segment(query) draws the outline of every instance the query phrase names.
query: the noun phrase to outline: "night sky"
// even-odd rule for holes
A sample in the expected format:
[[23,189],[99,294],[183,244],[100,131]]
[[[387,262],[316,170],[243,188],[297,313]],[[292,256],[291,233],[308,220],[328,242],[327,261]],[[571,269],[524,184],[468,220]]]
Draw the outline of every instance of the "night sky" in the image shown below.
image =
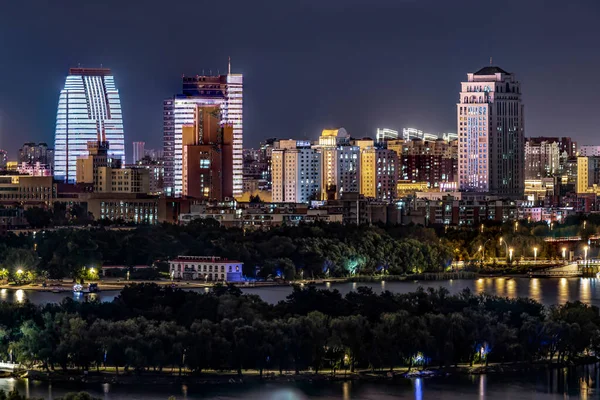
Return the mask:
[[232,58],[233,72],[245,74],[245,147],[255,146],[266,137],[315,139],[324,127],[344,126],[355,138],[374,134],[376,127],[417,127],[430,132],[456,132],[456,106],[460,80],[490,62],[516,74],[523,86],[527,136],[548,135],[570,135],[583,144],[599,144],[600,0],[509,0],[505,1],[421,0],[170,0],[0,0],[0,145],[13,156],[24,141],[53,141],[57,102],[68,68],[80,64],[85,67],[112,67],[121,95],[125,127],[126,151],[129,159],[132,141],[144,140],[147,148],[162,147],[162,100],[180,91],[180,76],[227,70],[227,56]]

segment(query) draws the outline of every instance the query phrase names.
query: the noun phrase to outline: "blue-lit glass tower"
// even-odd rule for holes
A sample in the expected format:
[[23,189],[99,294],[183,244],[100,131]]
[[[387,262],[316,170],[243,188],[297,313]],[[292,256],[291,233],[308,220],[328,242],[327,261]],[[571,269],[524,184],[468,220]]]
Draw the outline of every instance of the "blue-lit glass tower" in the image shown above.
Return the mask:
[[76,182],[76,161],[78,157],[88,155],[88,141],[106,141],[110,143],[109,157],[125,162],[124,134],[122,114],[119,93],[114,82],[114,78],[110,69],[100,68],[71,68],[67,77],[64,88],[60,94],[56,121],[55,142],[55,164],[54,175],[56,179],[71,183]]

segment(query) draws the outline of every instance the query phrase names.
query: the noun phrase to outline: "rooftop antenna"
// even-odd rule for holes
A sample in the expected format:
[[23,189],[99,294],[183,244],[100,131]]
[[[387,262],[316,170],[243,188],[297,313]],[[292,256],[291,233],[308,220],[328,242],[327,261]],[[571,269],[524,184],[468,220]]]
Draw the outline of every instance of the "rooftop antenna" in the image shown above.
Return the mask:
[[228,75],[231,75],[231,58],[229,55],[228,60]]

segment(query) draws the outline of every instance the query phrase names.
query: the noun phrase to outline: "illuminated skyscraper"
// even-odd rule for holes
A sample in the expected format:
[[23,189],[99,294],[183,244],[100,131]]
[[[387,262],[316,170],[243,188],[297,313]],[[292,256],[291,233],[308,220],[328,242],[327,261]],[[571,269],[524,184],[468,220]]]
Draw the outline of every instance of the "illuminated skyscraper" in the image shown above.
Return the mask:
[[132,163],[135,164],[145,156],[145,142],[133,142],[132,155]]
[[226,75],[183,77],[183,93],[164,101],[163,107],[164,125],[165,189],[166,193],[175,196],[181,196],[183,189],[183,165],[182,126],[187,125],[194,125],[196,106],[219,106],[221,110],[222,123],[233,125],[233,197],[241,197],[243,189],[243,75],[230,73]]
[[459,139],[459,185],[461,190],[483,192],[514,197],[522,196],[524,192],[524,108],[522,102],[521,86],[513,74],[493,66],[488,66],[474,73],[469,73],[467,81],[461,83],[460,99],[457,105],[457,123]]
[[109,157],[125,162],[124,135],[123,123],[119,92],[116,88],[111,70],[103,68],[71,68],[67,77],[64,88],[60,94],[56,121],[55,144],[55,164],[54,175],[56,179],[72,183],[76,181],[76,161],[78,157],[84,157],[88,155],[88,141],[105,141],[110,144]]

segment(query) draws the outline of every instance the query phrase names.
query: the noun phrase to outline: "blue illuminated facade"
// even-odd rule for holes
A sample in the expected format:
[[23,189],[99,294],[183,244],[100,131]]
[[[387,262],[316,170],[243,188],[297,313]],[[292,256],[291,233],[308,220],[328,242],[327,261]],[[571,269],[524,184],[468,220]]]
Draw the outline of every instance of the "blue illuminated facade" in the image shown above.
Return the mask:
[[54,175],[56,179],[71,183],[76,182],[76,158],[88,155],[87,143],[91,141],[108,141],[110,146],[109,157],[120,160],[125,164],[125,155],[123,122],[119,92],[116,88],[111,70],[103,68],[71,68],[64,87],[60,94],[56,121],[55,142],[55,164]]

